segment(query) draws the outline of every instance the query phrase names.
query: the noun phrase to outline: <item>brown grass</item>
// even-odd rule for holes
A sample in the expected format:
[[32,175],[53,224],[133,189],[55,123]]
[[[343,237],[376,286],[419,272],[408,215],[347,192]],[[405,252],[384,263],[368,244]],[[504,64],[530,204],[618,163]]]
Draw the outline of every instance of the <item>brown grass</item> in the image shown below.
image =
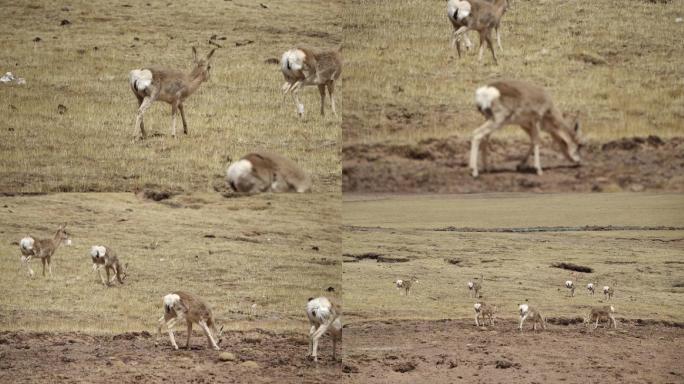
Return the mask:
[[[218,321],[230,329],[306,330],[304,309],[308,297],[326,294],[325,289],[331,286],[339,292],[341,288],[340,239],[338,230],[340,194],[268,195],[226,199],[214,194],[184,194],[159,203],[141,199],[134,194],[112,193],[92,194],[71,193],[32,197],[0,198],[0,268],[1,272],[0,330],[77,331],[92,333],[115,333],[155,329],[158,317],[163,313],[161,297],[173,290],[185,290],[199,294],[213,307]],[[30,263],[37,275],[31,280],[21,265],[17,242],[28,233],[37,238],[52,237],[58,223],[66,221],[74,243],[72,247],[60,246],[53,259],[54,278],[42,278],[39,260]],[[91,268],[90,246],[103,243],[115,250],[124,263],[129,263],[129,276],[124,285],[105,288]],[[252,313],[251,304],[258,304]]]
[[[459,60],[450,43],[451,26],[446,17],[445,1],[408,0],[404,1],[366,1],[358,6],[346,8],[345,39],[350,42],[346,50],[348,87],[352,95],[348,100],[343,129],[344,144],[381,141],[410,142],[428,138],[468,134],[484,120],[474,107],[474,89],[494,79],[511,78],[525,79],[547,86],[562,110],[582,110],[585,130],[589,138],[603,140],[626,136],[655,134],[665,137],[682,136],[681,120],[684,115],[684,94],[682,87],[684,47],[679,40],[684,24],[675,22],[676,17],[683,17],[684,1],[679,0],[663,3],[632,1],[627,5],[620,0],[576,1],[551,0],[543,1],[513,1],[512,7],[502,20],[502,41],[505,52],[499,54],[499,66],[494,66],[490,54],[486,52],[483,67],[477,64],[476,51]],[[520,129],[506,129],[501,136],[521,134]],[[478,35],[473,32],[470,39],[477,45]]]
[[[339,190],[339,158],[340,118],[329,116],[322,118],[317,114],[318,93],[313,87],[302,92],[308,113],[303,121],[298,120],[292,103],[281,104],[280,86],[283,81],[278,65],[266,64],[265,60],[279,57],[283,51],[298,43],[324,48],[336,47],[342,40],[337,5],[314,1],[271,2],[267,10],[250,0],[221,1],[217,0],[178,3],[162,1],[91,1],[75,0],[66,5],[48,2],[17,2],[3,6],[4,21],[0,27],[0,72],[11,71],[28,82],[24,86],[0,85],[0,191],[127,191],[149,184],[193,190],[207,191],[222,183],[227,163],[259,148],[274,150],[292,158],[311,174],[316,192]],[[215,53],[211,79],[185,102],[190,134],[173,141],[170,135],[171,120],[169,104],[157,103],[146,113],[146,127],[157,136],[144,141],[134,141],[134,125],[137,102],[128,85],[128,71],[150,65],[160,65],[190,70],[193,44],[204,54],[213,46],[207,43],[213,34],[223,47]],[[58,103],[67,106],[66,114],[58,114]],[[70,19],[71,25],[60,26],[61,19]],[[254,43],[235,46],[249,39]]]
[[[343,248],[346,253],[357,254],[372,252],[395,258],[409,258],[408,262],[389,264],[372,261],[344,262],[345,307],[348,321],[383,318],[414,319],[467,318],[474,316],[472,305],[476,300],[468,296],[467,281],[484,276],[482,295],[485,302],[498,305],[499,318],[516,318],[517,304],[528,300],[550,317],[568,317],[585,316],[589,307],[603,303],[603,295],[599,292],[593,297],[587,295],[586,284],[591,281],[599,288],[616,283],[613,304],[621,318],[683,321],[681,281],[682,270],[681,255],[684,244],[684,230],[662,231],[645,230],[598,232],[492,233],[436,231],[447,226],[489,228],[601,225],[684,227],[681,213],[684,203],[680,195],[591,194],[509,195],[488,195],[450,196],[354,197],[343,203]],[[568,299],[564,281],[572,278],[570,272],[551,267],[558,261],[593,267],[594,273],[578,274],[576,296]],[[409,297],[401,296],[392,284],[395,279],[416,275],[419,280]]]

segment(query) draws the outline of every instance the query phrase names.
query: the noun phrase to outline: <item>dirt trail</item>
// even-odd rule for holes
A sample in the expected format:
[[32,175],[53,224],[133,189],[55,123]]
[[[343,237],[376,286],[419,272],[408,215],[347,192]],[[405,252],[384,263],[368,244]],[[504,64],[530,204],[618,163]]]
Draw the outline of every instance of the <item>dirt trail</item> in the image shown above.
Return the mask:
[[684,138],[662,140],[654,135],[647,138],[626,138],[603,143],[590,143],[582,152],[583,163],[582,167],[574,167],[558,153],[548,141],[542,145],[541,162],[545,173],[538,177],[531,168],[516,170],[518,163],[529,145],[528,141],[491,139],[490,172],[484,173],[477,179],[472,178],[467,167],[467,158],[470,148],[468,139],[455,137],[441,140],[435,139],[425,140],[413,145],[373,144],[359,144],[346,146],[343,150],[343,191],[348,192],[370,193],[375,192],[413,193],[547,192],[684,191]]
[[[76,333],[58,334],[0,332],[0,382],[91,382],[200,383],[219,382],[232,383],[289,382],[306,383],[339,381],[353,383],[415,383],[419,382],[450,383],[465,379],[471,382],[495,383],[594,382],[612,383],[633,382],[683,382],[684,371],[680,352],[684,346],[684,329],[661,325],[622,325],[617,331],[601,329],[591,333],[580,325],[560,326],[550,325],[548,331],[518,333],[512,321],[498,323],[496,328],[478,329],[468,320],[453,321],[395,321],[356,323],[345,328],[344,360],[340,363],[331,361],[329,339],[325,338],[321,346],[321,361],[316,365],[304,359],[307,343],[305,333],[231,332],[225,337],[222,346],[236,356],[236,361],[221,362],[216,352],[206,348],[206,340],[197,333],[192,341],[192,350],[172,351],[166,336],[158,338],[147,333],[130,333],[112,336],[93,336]],[[184,340],[182,331],[177,340]]]

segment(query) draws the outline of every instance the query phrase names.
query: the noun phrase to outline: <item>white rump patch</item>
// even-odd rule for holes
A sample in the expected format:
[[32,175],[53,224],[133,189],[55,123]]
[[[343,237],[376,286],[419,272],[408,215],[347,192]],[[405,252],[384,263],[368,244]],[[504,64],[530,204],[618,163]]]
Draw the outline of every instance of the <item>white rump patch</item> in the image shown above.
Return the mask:
[[303,70],[304,62],[306,55],[302,50],[298,49],[292,49],[287,51],[282,55],[281,60],[281,68],[282,72],[293,76],[296,72]]
[[447,4],[447,12],[449,17],[458,21],[462,21],[462,20],[470,15],[471,11],[471,4],[467,1],[453,0],[449,0]]
[[573,286],[573,282],[569,280],[565,282],[565,286],[568,288],[572,288]]
[[588,285],[587,283],[587,289],[591,289],[590,290],[594,288],[594,287],[593,283],[589,283]]
[[481,303],[475,303],[474,306],[475,311],[479,313],[482,305]]
[[310,300],[307,304],[307,315],[310,320],[316,323],[321,324],[325,322],[332,314],[332,305],[328,299],[324,297],[320,297]]
[[176,294],[167,294],[167,295],[163,297],[163,299],[164,305],[167,311],[173,309],[175,309],[176,304],[180,303],[180,296]]
[[103,246],[99,246],[95,245],[97,246],[92,246],[91,249],[90,253],[91,257],[97,258],[104,257],[106,253],[106,248]]
[[131,87],[138,91],[142,91],[146,89],[150,85],[152,81],[152,71],[145,69],[141,70],[132,70],[129,74],[129,80]]
[[20,243],[20,247],[25,250],[28,251],[34,250],[33,249],[33,248],[35,240],[31,237],[25,237],[21,239]]
[[478,107],[482,110],[486,110],[491,108],[493,101],[500,97],[500,93],[498,89],[494,87],[488,86],[482,86],[477,89],[475,93],[475,100]]
[[227,176],[229,183],[238,184],[238,180],[243,177],[247,175],[251,174],[253,168],[251,162],[245,159],[242,159],[238,161],[233,163],[229,166],[227,172]]
[[608,287],[610,286],[604,286],[603,288],[603,292],[606,293],[608,292],[610,288]]
[[529,311],[529,306],[526,304],[520,304],[519,307],[520,315],[523,316]]
[[396,282],[395,283],[397,288],[401,288],[403,285],[403,280],[396,280]]
[[467,285],[469,289],[473,289],[474,285],[474,283],[469,281],[467,284]]

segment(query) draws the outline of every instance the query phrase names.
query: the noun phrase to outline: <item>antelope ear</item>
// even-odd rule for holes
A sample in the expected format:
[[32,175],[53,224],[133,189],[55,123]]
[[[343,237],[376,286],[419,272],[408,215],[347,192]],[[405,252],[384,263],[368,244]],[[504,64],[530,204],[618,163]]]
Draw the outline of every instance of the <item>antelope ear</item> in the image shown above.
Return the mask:
[[193,56],[193,60],[196,61],[197,61],[197,52],[196,47],[193,46],[192,48]]
[[212,49],[208,54],[206,58],[206,60],[208,60],[212,57],[216,50],[217,49]]

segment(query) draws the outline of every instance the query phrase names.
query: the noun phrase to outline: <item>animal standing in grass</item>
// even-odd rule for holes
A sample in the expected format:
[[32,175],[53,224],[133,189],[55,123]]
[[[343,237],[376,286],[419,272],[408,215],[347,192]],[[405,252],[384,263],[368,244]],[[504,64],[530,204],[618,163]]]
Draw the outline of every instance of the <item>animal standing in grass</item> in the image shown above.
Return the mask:
[[309,350],[307,356],[312,358],[314,361],[318,361],[317,353],[319,340],[329,329],[333,343],[333,359],[336,360],[336,349],[337,344],[342,338],[342,329],[341,318],[342,310],[339,304],[325,297],[319,297],[317,298],[309,298],[307,303],[306,312],[311,326],[309,334]]
[[594,329],[598,328],[599,321],[606,320],[608,321],[608,327],[610,328],[611,324],[615,328],[617,328],[617,324],[616,320],[614,316],[615,311],[614,307],[612,305],[608,306],[592,307],[588,316],[585,320],[586,323],[590,324],[595,321]]
[[519,330],[522,331],[525,320],[529,317],[533,322],[533,329],[535,332],[537,328],[537,324],[540,324],[543,329],[546,329],[546,325],[545,320],[542,314],[535,308],[526,304],[519,304],[518,308],[519,308],[520,319]]
[[607,300],[611,300],[614,294],[614,288],[610,286],[604,286],[603,289],[604,296]]
[[405,280],[399,279],[395,281],[396,288],[399,289],[404,289],[405,293],[406,296],[410,295],[411,290],[413,286],[418,280],[415,276],[407,280]]
[[499,31],[501,19],[505,13],[508,7],[508,0],[495,0],[491,1],[479,0],[470,0],[466,1],[450,0],[447,5],[449,17],[455,30],[453,33],[452,43],[454,40],[460,57],[460,52],[459,39],[469,30],[474,30],[479,33],[480,41],[478,60],[481,62],[484,52],[484,44],[486,43],[492,54],[495,64],[498,63],[491,38],[492,30],[496,31],[497,44],[502,51],[500,35]]
[[569,293],[570,297],[574,297],[575,289],[575,285],[573,281],[572,280],[568,280],[566,281],[565,282],[565,286],[569,291]]
[[[122,284],[126,277],[126,272],[128,264],[122,266],[115,252],[111,248],[100,245],[96,245],[91,247],[90,255],[93,263],[93,271],[98,273],[103,285],[108,286],[113,282],[115,278]],[[105,269],[107,278],[105,279],[102,273],[103,268]],[[110,280],[110,270],[113,273]]]
[[311,187],[311,180],[301,168],[292,161],[278,154],[270,152],[254,152],[245,156],[238,161],[231,164],[227,170],[227,181],[232,190],[236,192],[254,193],[265,192],[296,192],[301,193],[308,192]]
[[589,294],[593,296],[595,292],[595,288],[593,283],[588,283],[586,287],[589,293]]
[[482,286],[484,279],[482,273],[479,281],[469,281],[467,284],[469,291],[470,298],[471,297],[479,298],[480,296],[479,292],[482,288]]
[[223,331],[223,327],[217,330],[215,321],[212,310],[205,301],[193,294],[181,291],[177,291],[169,294],[163,297],[164,314],[159,320],[158,332],[161,336],[161,328],[165,325],[174,349],[178,349],[173,332],[173,328],[176,323],[182,319],[185,319],[187,326],[187,336],[186,349],[189,349],[193,323],[197,323],[201,328],[208,340],[209,346],[216,350],[220,350],[221,337]]
[[202,83],[209,79],[211,66],[210,60],[216,49],[211,50],[205,58],[198,58],[196,48],[192,47],[194,68],[188,73],[170,69],[152,67],[132,70],[129,74],[129,84],[138,101],[139,106],[134,127],[135,132],[140,131],[142,138],[146,137],[144,126],[143,116],[147,109],[157,100],[164,101],[172,106],[172,136],[176,138],[176,115],[179,111],[182,119],[184,133],[188,135],[188,128],[183,103],[187,97],[194,93]]
[[58,247],[63,243],[68,246],[71,245],[71,240],[66,229],[66,224],[61,224],[52,239],[35,239],[31,236],[27,236],[21,239],[20,244],[20,248],[22,255],[21,259],[22,263],[26,265],[30,277],[34,277],[34,273],[29,264],[33,258],[39,258],[42,263],[42,274],[45,278],[46,263],[48,268],[50,277],[53,277],[51,259]]
[[479,88],[475,91],[475,99],[478,110],[487,120],[484,124],[474,130],[471,142],[471,149],[469,163],[473,177],[479,176],[478,161],[480,142],[484,141],[482,149],[482,159],[485,171],[489,168],[487,160],[489,141],[489,136],[494,132],[509,124],[519,125],[529,136],[531,140],[531,144],[519,167],[525,166],[530,156],[534,154],[534,167],[538,175],[542,174],[540,159],[541,131],[548,132],[556,143],[559,144],[562,154],[573,163],[578,165],[581,160],[579,152],[583,142],[581,136],[578,115],[568,119],[556,108],[550,96],[544,88],[526,82],[514,80],[501,80]]
[[290,93],[295,104],[297,113],[301,118],[304,114],[304,107],[299,98],[298,92],[301,87],[315,85],[318,87],[321,100],[320,111],[321,115],[324,116],[325,93],[327,88],[331,101],[331,107],[333,112],[336,116],[335,89],[335,85],[341,74],[342,68],[342,60],[340,52],[336,50],[322,51],[318,52],[307,48],[299,47],[286,51],[281,58],[281,70],[285,79],[282,89],[284,97]]

